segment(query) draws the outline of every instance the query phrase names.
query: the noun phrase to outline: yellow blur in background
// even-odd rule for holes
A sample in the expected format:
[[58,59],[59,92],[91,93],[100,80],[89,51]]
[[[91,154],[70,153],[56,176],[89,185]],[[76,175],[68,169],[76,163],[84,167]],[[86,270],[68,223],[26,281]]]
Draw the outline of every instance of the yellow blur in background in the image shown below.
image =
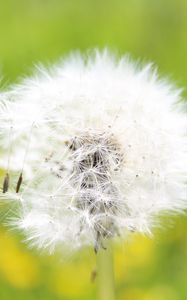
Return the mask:
[[[2,88],[8,87],[12,83],[18,82],[23,75],[31,74],[35,64],[39,62],[49,65],[70,51],[78,49],[82,51],[95,47],[103,48],[107,46],[118,51],[119,54],[128,53],[135,59],[140,58],[144,61],[153,61],[158,65],[160,74],[167,75],[179,86],[187,87],[187,0],[181,0],[22,0],[0,0],[0,63],[2,75]],[[95,255],[93,249],[84,249],[79,253],[67,255],[66,252],[52,256],[29,249],[27,245],[23,243],[24,237],[15,232],[9,230],[5,223],[8,208],[0,202],[0,300],[16,299],[23,300],[30,300],[39,299],[52,300],[95,299],[96,291],[95,282],[91,282],[91,273],[96,268]],[[187,300],[187,217],[183,216],[174,219],[172,223],[169,217],[162,220],[163,229],[157,231],[152,239],[138,235],[133,235],[125,241],[117,242],[114,247],[114,260],[117,300]],[[183,95],[187,97],[187,93],[185,90]]]

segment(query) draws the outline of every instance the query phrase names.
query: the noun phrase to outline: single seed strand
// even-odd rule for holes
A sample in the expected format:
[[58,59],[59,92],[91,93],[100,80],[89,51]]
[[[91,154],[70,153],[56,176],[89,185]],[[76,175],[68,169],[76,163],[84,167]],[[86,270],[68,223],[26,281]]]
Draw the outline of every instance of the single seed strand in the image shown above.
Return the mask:
[[8,191],[9,187],[9,175],[10,174],[6,173],[3,184],[3,193],[6,193]]
[[12,139],[13,131],[13,127],[11,124],[9,134],[9,150],[8,155],[7,170],[7,175],[9,172],[10,165],[10,161],[12,150]]
[[24,167],[27,157],[27,156],[29,152],[30,145],[32,134],[33,129],[34,125],[34,121],[31,126],[31,127],[27,143],[25,152],[24,156],[23,161],[21,172],[22,173],[23,173]]
[[22,183],[23,177],[21,172],[16,186],[16,193],[18,193],[20,189]]

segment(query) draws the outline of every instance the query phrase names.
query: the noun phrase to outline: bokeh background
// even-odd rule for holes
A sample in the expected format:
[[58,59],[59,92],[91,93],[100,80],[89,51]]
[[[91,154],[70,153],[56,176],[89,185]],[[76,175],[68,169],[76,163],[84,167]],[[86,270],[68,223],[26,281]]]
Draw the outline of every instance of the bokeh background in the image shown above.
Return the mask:
[[[179,87],[187,87],[187,0],[0,0],[0,67],[3,78],[1,84],[2,88],[8,87],[11,83],[19,82],[20,78],[31,73],[35,63],[51,64],[71,50],[78,49],[82,51],[97,46],[101,48],[108,46],[117,50],[120,54],[128,52],[133,58],[145,61],[154,61],[158,66],[159,72],[163,75],[167,74]],[[23,242],[23,237],[17,233],[8,230],[5,224],[6,216],[8,209],[5,204],[0,203],[0,300],[7,300],[31,300],[38,299],[52,300],[95,299],[96,290],[95,283],[90,281],[90,275],[95,266],[95,257],[92,249],[85,249],[81,252],[74,255],[65,254],[49,256],[30,249]],[[169,217],[162,221],[164,230],[155,232],[154,240],[136,235],[127,241],[115,246],[114,257],[116,284],[117,300],[187,300],[187,217],[183,216],[174,219],[172,223]],[[184,88],[184,96],[187,96],[187,92]]]

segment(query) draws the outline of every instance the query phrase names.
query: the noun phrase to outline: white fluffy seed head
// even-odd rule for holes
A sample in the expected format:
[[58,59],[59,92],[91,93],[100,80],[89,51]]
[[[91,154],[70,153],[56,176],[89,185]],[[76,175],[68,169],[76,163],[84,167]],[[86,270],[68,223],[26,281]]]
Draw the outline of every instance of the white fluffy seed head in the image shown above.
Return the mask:
[[[186,136],[187,122],[184,104],[181,100],[180,92],[163,79],[159,79],[151,64],[141,67],[124,57],[118,60],[107,51],[95,51],[88,58],[77,54],[72,55],[50,70],[38,66],[34,76],[25,80],[7,92],[2,92],[0,98],[0,141],[3,152],[0,163],[8,174],[10,182],[4,182],[1,197],[15,200],[20,206],[19,215],[13,223],[25,232],[31,244],[54,251],[59,245],[66,245],[72,249],[87,245],[93,245],[96,251],[104,245],[104,240],[117,235],[124,236],[126,231],[135,231],[143,233],[150,233],[158,215],[165,213],[178,213],[187,207],[187,189],[185,185],[187,170]],[[23,180],[18,180],[21,173]]]

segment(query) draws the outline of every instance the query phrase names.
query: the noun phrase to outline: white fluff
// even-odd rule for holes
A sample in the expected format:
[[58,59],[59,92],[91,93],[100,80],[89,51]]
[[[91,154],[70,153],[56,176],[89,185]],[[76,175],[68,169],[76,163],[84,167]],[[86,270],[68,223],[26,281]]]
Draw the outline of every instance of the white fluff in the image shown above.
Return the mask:
[[[132,231],[150,233],[159,214],[180,212],[187,207],[187,189],[185,185],[187,170],[186,136],[187,122],[184,104],[181,100],[180,91],[176,89],[165,80],[159,79],[151,64],[141,67],[125,56],[118,60],[107,51],[94,51],[89,57],[73,54],[49,70],[39,66],[34,76],[25,80],[19,85],[6,92],[2,92],[0,98],[0,145],[3,150],[0,163],[7,171],[11,180],[7,193],[1,193],[2,198],[13,199],[20,204],[19,216],[13,223],[24,231],[32,244],[54,251],[57,246],[66,245],[72,249],[92,244],[96,251],[104,245],[104,239],[118,235],[125,236],[125,232]],[[20,172],[23,172],[23,181],[18,194],[14,191]]]

